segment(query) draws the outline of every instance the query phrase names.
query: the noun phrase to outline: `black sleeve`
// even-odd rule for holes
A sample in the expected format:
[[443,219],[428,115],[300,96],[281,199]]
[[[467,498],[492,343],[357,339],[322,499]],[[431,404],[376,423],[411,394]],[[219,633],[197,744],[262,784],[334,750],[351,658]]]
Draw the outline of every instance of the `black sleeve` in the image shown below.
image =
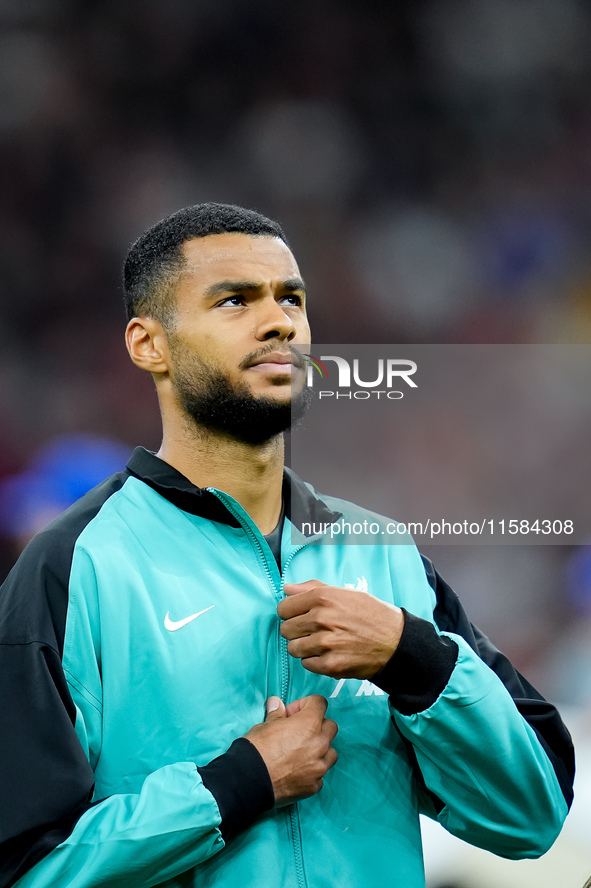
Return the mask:
[[458,646],[454,641],[444,636],[440,636],[431,622],[420,618],[403,608],[404,618],[404,626],[398,646],[392,656],[381,670],[372,678],[372,682],[387,693],[393,706],[404,716],[424,711],[433,705],[445,688],[453,671],[458,656]]
[[74,730],[75,710],[61,664],[67,593],[63,580],[65,565],[57,564],[55,557],[48,559],[42,536],[32,542],[0,590],[0,835],[0,886],[9,886],[70,835],[79,817],[88,809],[94,786],[94,775]]
[[197,768],[201,776],[203,784],[212,794],[216,800],[222,819],[220,830],[225,841],[235,836],[254,823],[263,812],[274,807],[275,799],[272,782],[264,761],[257,749],[246,737],[236,739],[227,751],[213,760],[207,765]]
[[511,695],[518,710],[535,732],[553,767],[568,806],[572,804],[575,766],[573,744],[569,733],[556,708],[544,699],[534,687],[514,668],[506,656],[501,653],[481,631],[470,622],[456,594],[438,573],[429,559],[421,555],[428,580],[437,597],[437,604],[434,612],[435,622],[441,631],[454,633],[462,637],[488,666],[495,672]]
[[[33,539],[0,589],[0,888],[9,888],[31,868],[70,836],[80,818],[90,809],[104,800],[93,801],[94,774],[75,730],[76,710],[61,663],[68,603],[68,584],[75,534],[62,535],[59,525]],[[254,746],[245,739],[237,739],[226,753],[198,770],[205,787],[214,795],[222,818],[221,830],[224,838],[234,836],[274,804],[273,788],[265,763]]]

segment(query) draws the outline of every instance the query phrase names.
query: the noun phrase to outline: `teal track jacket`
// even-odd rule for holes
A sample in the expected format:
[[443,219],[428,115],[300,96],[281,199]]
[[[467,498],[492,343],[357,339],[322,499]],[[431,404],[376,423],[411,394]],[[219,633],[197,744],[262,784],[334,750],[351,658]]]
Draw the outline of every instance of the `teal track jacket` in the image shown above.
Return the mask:
[[[572,747],[558,715],[468,621],[456,597],[412,545],[320,545],[314,536],[292,544],[291,523],[297,513],[314,522],[385,520],[344,501],[319,497],[296,477],[284,485],[286,506],[281,575],[265,539],[238,503],[221,491],[199,489],[148,451],[136,449],[127,468],[82,499],[31,542],[2,587],[0,605],[0,888],[142,888],[153,885],[175,888],[422,888],[424,881],[418,812],[425,811],[464,840],[512,859],[544,854],[559,832],[572,797]],[[288,655],[276,611],[285,582],[302,582],[314,578],[335,586],[351,585],[406,609],[406,624],[399,650],[373,682],[313,675]],[[310,694],[323,694],[340,729],[334,745],[340,756],[317,796],[275,810],[269,776],[257,750],[242,736],[264,717],[265,699],[272,694],[288,701]]]

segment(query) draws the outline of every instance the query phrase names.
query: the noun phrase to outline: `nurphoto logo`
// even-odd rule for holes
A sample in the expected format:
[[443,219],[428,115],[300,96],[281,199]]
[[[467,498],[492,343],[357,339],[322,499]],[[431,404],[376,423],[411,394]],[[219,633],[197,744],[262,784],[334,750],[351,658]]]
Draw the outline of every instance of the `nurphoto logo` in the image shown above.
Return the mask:
[[[318,399],[334,397],[361,400],[366,400],[374,397],[379,399],[383,396],[391,400],[398,400],[404,397],[404,391],[393,388],[403,383],[412,388],[418,388],[417,384],[411,377],[417,372],[417,363],[409,359],[379,358],[369,378],[361,379],[359,358],[353,358],[352,364],[345,358],[335,355],[323,355],[319,357],[303,354],[302,358],[308,364],[306,381],[307,387],[314,387],[315,373],[324,381],[329,379],[329,371],[324,362],[333,362],[336,366],[336,389],[318,390]],[[334,385],[335,367],[331,366],[331,379]],[[363,373],[368,372],[367,367]]]

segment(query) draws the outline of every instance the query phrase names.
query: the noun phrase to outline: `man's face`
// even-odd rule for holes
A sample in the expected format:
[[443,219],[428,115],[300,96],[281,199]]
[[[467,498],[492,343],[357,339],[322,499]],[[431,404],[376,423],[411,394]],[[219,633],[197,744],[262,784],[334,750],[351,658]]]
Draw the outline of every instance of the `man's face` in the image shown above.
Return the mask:
[[285,244],[279,238],[231,233],[191,239],[183,247],[186,264],[176,291],[176,318],[174,330],[168,335],[171,360],[170,378],[177,397],[185,413],[200,425],[253,444],[262,443],[290,426],[292,421],[304,412],[308,391],[304,387],[304,368],[292,346],[307,346],[310,338],[305,306],[305,290],[295,259]]

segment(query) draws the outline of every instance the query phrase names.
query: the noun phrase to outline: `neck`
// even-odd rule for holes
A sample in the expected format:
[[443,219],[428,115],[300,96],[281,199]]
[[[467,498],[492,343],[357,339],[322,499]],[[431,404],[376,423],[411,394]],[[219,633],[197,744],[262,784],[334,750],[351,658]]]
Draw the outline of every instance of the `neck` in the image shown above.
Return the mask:
[[282,434],[260,445],[249,445],[232,438],[213,433],[201,427],[184,424],[180,427],[164,430],[163,443],[157,455],[184,475],[197,487],[214,487],[232,496],[245,510],[264,534],[270,533],[276,526],[281,513],[284,454],[284,444]]

